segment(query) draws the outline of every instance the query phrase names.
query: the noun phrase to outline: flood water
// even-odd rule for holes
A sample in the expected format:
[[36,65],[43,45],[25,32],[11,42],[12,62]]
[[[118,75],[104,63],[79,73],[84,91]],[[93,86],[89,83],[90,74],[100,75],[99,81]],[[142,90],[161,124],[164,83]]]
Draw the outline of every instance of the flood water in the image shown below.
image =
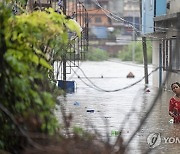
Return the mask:
[[[73,69],[71,74],[67,76],[67,80],[75,81],[76,85],[76,93],[68,94],[65,97],[59,96],[60,103],[64,104],[67,114],[72,112],[73,118],[72,125],[74,126],[81,127],[89,131],[97,130],[102,136],[105,141],[107,133],[110,138],[110,141],[113,145],[118,135],[113,133],[118,132],[121,127],[121,133],[125,143],[127,142],[136,129],[142,119],[146,114],[153,100],[157,93],[157,88],[152,87],[152,76],[149,77],[149,82],[148,91],[144,89],[144,80],[129,88],[121,90],[122,88],[132,84],[141,79],[144,75],[144,70],[143,65],[139,65],[121,62],[117,60],[109,60],[111,61],[97,62],[82,62],[79,67],[82,69],[72,68]],[[168,114],[168,102],[173,93],[164,90],[162,96],[158,100],[151,113],[138,133],[137,133],[128,147],[126,153],[134,153],[138,154],[145,153],[149,150],[149,153],[178,154],[180,150],[180,130],[180,126],[176,124],[176,125],[169,122],[171,118]],[[150,146],[147,142],[147,137],[153,133],[160,133],[161,142],[155,147],[150,148]],[[130,71],[136,76],[133,78],[125,78]],[[61,122],[62,116],[60,110],[56,113]],[[149,65],[149,73],[153,68]],[[118,91],[111,92],[111,91],[116,90]]]

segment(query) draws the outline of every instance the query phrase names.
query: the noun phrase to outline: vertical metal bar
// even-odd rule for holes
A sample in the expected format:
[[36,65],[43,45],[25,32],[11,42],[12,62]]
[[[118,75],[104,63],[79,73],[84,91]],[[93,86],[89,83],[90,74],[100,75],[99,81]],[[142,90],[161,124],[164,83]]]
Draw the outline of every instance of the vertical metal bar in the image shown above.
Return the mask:
[[66,55],[64,55],[62,56],[63,66],[63,80],[66,81]]
[[[83,15],[82,17],[83,11],[82,4],[80,3],[81,5],[80,6],[81,10],[80,8],[81,13],[80,11],[81,17],[81,27],[83,27]],[[82,60],[82,45],[83,35],[82,37],[83,33],[82,31],[81,34],[81,38],[80,38],[81,40],[80,44],[81,42],[80,46],[81,44],[81,51],[80,49],[81,54],[80,52],[81,55],[80,60]]]
[[133,42],[132,47],[132,62],[135,62],[135,13],[133,13],[133,18],[132,16],[133,20],[133,25],[132,38]]
[[83,18],[83,29],[82,33],[83,37],[82,35],[83,43],[83,59],[85,59],[85,21],[86,23],[85,14],[85,9],[83,5],[83,14],[82,12]]
[[76,13],[76,21],[78,21],[78,17],[77,6],[77,0],[76,1],[76,7],[75,5],[76,9],[75,7]]
[[170,39],[169,42],[169,67],[172,71],[172,59],[173,61],[172,57],[173,57],[172,51],[173,53],[172,48],[172,39]]
[[[78,18],[80,18],[79,11],[79,1],[76,0],[77,4],[76,6],[77,18],[77,23],[80,19]],[[77,56],[77,61],[79,61],[79,36],[77,39],[77,55],[78,57]]]
[[[156,17],[156,0],[154,0],[154,17]],[[154,21],[154,32],[156,31],[156,27],[155,29],[156,25]]]
[[[63,80],[63,66],[61,66],[61,80]],[[63,65],[63,63],[60,64]]]
[[162,40],[162,48],[161,46],[162,50],[162,59],[163,57],[162,61],[162,65],[163,69],[166,69],[165,65],[166,67],[165,62],[165,56],[166,58],[165,51],[165,40]]
[[160,42],[159,47],[159,89],[161,87],[162,83],[162,45]]
[[[66,0],[66,15],[69,16],[70,16],[69,11],[69,2],[70,1]],[[68,2],[67,3],[67,1],[68,1]]]
[[[78,46],[79,48],[78,43],[80,41],[76,40],[78,41],[75,40],[75,52],[74,59],[74,63],[76,63],[76,53],[78,56],[78,50],[79,52]],[[77,18],[79,18],[78,5],[78,1],[76,0],[76,20],[78,23],[79,19]]]
[[[63,69],[63,89],[66,89],[66,81],[65,83],[66,79],[66,52],[65,50],[62,57]],[[63,0],[63,12],[66,16],[66,0]]]
[[[149,83],[148,74],[148,63],[147,50],[146,37],[142,37],[142,41],[143,51],[144,67],[144,72],[145,80],[145,84],[148,84]],[[142,21],[142,0],[139,1],[140,9],[140,17]]]
[[63,12],[66,16],[66,0],[63,0]]
[[87,31],[86,29],[87,35],[86,37],[88,38],[86,38],[87,40],[87,50],[88,52],[89,40],[89,36],[88,31],[89,27],[88,20],[89,16],[88,15],[88,11],[86,15],[87,16],[87,20],[86,25],[87,29],[86,27]]
[[[85,39],[84,37],[85,41],[85,50],[87,53],[88,49],[88,13],[85,7],[85,20],[86,18],[85,23],[85,33],[84,31],[85,35]],[[86,54],[85,53],[85,55],[86,55]],[[85,57],[84,56],[84,58],[85,58]]]
[[166,68],[169,68],[168,57],[169,57],[168,52],[168,40],[166,40],[166,44],[165,48],[166,54]]
[[[76,42],[73,44],[74,48],[73,54],[74,58],[73,56],[74,59],[73,60],[75,66],[75,61],[76,49]],[[75,39],[75,41],[76,41],[76,40]]]
[[72,50],[72,45],[70,43],[70,50],[69,59],[70,65],[69,63],[70,67],[70,73],[71,75],[71,71],[72,63],[71,65],[72,61],[71,62],[72,57],[71,59],[72,53],[71,54]]

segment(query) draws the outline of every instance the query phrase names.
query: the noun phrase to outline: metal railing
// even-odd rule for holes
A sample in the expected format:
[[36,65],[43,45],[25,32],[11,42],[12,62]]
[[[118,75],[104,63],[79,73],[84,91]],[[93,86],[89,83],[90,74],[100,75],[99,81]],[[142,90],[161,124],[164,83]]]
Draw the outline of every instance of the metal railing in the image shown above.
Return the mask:
[[[78,0],[73,1],[71,0],[63,0],[63,9],[64,15],[65,13],[67,17],[75,20],[79,23],[82,29],[80,37],[75,37],[74,39],[75,43],[69,45],[69,52],[66,53],[66,68],[69,68],[69,72],[66,72],[66,74],[71,73],[71,67],[75,67],[79,66],[79,61],[85,59],[85,54],[88,50],[88,13],[82,2],[81,2]],[[61,72],[64,74],[64,73],[62,70]]]
[[85,58],[85,54],[88,50],[88,41],[89,43],[88,36],[88,13],[82,2],[81,2],[78,0],[32,0],[31,2],[33,6],[33,10],[38,10],[36,9],[43,10],[44,10],[44,8],[52,7],[53,8],[58,12],[63,11],[63,12],[67,17],[67,18],[75,20],[78,22],[82,29],[80,37],[74,36],[73,33],[69,33],[69,39],[72,39],[73,37],[73,41],[71,41],[76,43],[70,43],[67,51],[62,56],[62,62],[59,62],[61,66],[59,70],[56,72],[60,72],[61,76],[60,78],[64,80],[66,80],[66,74],[71,74],[71,67],[75,67],[79,66],[79,64],[80,60],[84,60]]

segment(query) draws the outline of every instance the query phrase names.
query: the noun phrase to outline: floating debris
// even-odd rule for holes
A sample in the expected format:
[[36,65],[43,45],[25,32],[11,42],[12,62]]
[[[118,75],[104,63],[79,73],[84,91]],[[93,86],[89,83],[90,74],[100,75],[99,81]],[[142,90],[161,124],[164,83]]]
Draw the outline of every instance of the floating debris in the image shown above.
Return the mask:
[[75,106],[79,106],[80,104],[80,103],[76,101],[75,103],[74,101],[74,104]]
[[87,109],[87,112],[94,113],[94,109]]
[[174,123],[174,119],[170,119],[169,122],[170,123]]
[[146,89],[146,92],[150,92],[150,90],[148,89]]
[[131,72],[130,71],[126,77],[129,78],[134,78],[135,77],[133,73]]
[[118,136],[122,134],[122,133],[117,130],[112,130],[111,132],[111,136]]

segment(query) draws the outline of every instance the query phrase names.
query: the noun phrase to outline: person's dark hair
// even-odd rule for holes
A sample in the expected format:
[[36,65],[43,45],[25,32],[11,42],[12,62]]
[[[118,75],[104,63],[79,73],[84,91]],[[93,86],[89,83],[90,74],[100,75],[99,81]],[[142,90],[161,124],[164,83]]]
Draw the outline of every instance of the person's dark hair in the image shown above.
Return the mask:
[[171,84],[171,90],[173,86],[175,84],[177,84],[180,88],[180,83],[179,82],[175,82]]

